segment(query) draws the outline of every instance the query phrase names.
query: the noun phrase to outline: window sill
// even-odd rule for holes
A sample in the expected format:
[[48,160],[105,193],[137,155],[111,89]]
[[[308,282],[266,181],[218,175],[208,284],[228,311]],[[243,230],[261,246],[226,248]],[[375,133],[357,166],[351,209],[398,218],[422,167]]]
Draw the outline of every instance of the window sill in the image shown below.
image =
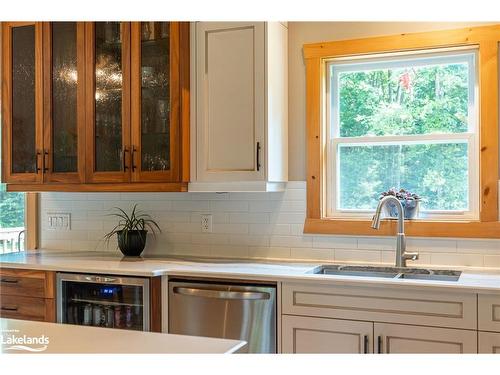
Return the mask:
[[[439,222],[433,221],[413,221],[405,220],[405,233],[407,236],[424,237],[448,237],[471,238],[500,238],[500,222],[496,221],[489,222],[471,221],[443,221]],[[379,230],[371,229],[371,220],[349,220],[327,219],[320,219],[306,218],[304,229],[304,233],[309,234],[346,235],[371,236],[393,236],[396,232],[397,220],[382,220],[381,225]]]

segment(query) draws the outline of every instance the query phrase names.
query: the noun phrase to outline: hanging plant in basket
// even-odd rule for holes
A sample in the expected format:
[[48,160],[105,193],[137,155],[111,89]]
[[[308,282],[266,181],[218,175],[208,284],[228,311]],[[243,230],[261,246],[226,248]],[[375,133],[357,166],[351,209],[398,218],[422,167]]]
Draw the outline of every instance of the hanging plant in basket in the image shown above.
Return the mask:
[[[397,198],[401,203],[403,207],[404,211],[404,219],[414,219],[418,216],[419,206],[421,200],[420,196],[404,189],[397,190],[396,188],[392,188],[387,191],[380,194],[380,200],[386,196],[393,196]],[[385,207],[386,215],[390,217],[394,218],[398,217],[396,204],[392,203],[388,203]]]
[[135,204],[129,216],[123,209],[117,207],[113,208],[118,212],[107,215],[116,217],[119,219],[118,224],[108,233],[103,237],[108,245],[110,240],[116,233],[118,242],[118,247],[125,256],[139,256],[145,248],[148,230],[148,228],[155,237],[157,232],[161,232],[161,230],[157,223],[153,220],[149,214],[143,213],[137,210],[137,204]]

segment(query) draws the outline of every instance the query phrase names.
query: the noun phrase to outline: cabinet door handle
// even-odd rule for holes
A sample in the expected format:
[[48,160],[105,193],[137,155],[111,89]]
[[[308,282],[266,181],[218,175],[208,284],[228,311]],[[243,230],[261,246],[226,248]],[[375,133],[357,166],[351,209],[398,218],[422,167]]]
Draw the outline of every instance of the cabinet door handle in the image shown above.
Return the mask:
[[369,340],[368,335],[365,335],[364,338],[364,354],[368,354],[368,348]]
[[135,164],[135,152],[138,150],[134,147],[132,147],[131,154],[131,164],[132,172],[134,172],[137,167]]
[[261,170],[260,169],[260,151],[261,149],[260,142],[257,142],[256,147],[256,159],[257,171]]
[[378,354],[382,354],[382,336],[378,336],[377,341],[377,347],[378,345],[377,352]]
[[18,307],[16,306],[11,306],[13,307],[7,306],[1,306],[1,310],[4,311],[18,311]]
[[44,150],[44,153],[42,161],[42,165],[43,173],[45,173],[49,171],[48,167],[47,169],[48,160],[46,160],[49,154],[47,150]]
[[12,279],[2,278],[0,281],[2,283],[17,284],[19,281],[20,280]]
[[40,172],[41,170],[41,168],[39,166],[39,157],[41,156],[41,152],[39,151],[37,151],[36,154],[36,166],[35,164],[36,169],[36,173]]
[[126,171],[128,168],[126,161],[126,156],[128,152],[128,150],[125,146],[122,152],[122,159],[123,167],[123,171]]

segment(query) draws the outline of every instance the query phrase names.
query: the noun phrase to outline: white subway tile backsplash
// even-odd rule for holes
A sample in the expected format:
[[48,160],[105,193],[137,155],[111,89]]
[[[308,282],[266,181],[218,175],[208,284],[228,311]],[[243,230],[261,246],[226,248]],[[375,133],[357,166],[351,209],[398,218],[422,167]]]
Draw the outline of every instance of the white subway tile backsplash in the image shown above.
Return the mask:
[[305,219],[305,212],[303,213],[271,213],[270,216],[270,222],[272,223],[283,224],[303,224]]
[[229,222],[232,223],[238,223],[259,224],[264,224],[269,223],[269,214],[265,213],[230,213],[229,216]]
[[210,210],[213,211],[236,212],[244,212],[248,211],[248,202],[244,201],[210,201]]
[[305,201],[306,197],[306,192],[305,188],[303,189],[292,189],[290,188],[286,190],[286,191],[283,198],[285,200],[296,200]]
[[291,233],[290,224],[249,224],[249,234],[256,235],[268,235],[272,234],[277,235],[290,235]]
[[445,252],[449,253],[457,251],[457,241],[455,240],[444,239],[428,238],[407,238],[407,247],[409,251],[417,251],[419,252],[425,249],[425,251],[430,252]]
[[396,242],[395,237],[379,238],[381,237],[359,237],[358,240],[358,248],[363,249],[386,250],[391,250],[395,248]]
[[[182,256],[218,256],[222,257],[291,259],[317,261],[359,262],[395,264],[395,236],[383,237],[336,236],[303,234],[306,206],[306,183],[302,181],[288,182],[286,191],[277,193],[68,193],[41,193],[42,234],[41,243],[43,248],[59,250],[107,251],[116,252],[116,240],[112,238],[108,248],[101,238],[116,225],[116,217],[108,216],[116,206],[130,211],[134,204],[157,220],[162,230],[155,239],[149,235],[145,254],[170,254]],[[414,262],[409,261],[408,265],[467,266],[500,267],[500,240],[423,238],[407,238],[407,249],[420,252],[420,259]],[[49,231],[45,222],[46,213],[55,211],[71,213],[72,229],[66,232]],[[213,233],[201,233],[201,214],[212,214]]]
[[180,201],[173,201],[172,204],[172,210],[177,211],[208,211],[210,210],[210,206],[209,201],[187,201],[189,200],[184,201],[178,200]]
[[357,248],[357,238],[353,237],[323,236],[313,236],[313,248],[338,248],[342,249],[353,248]]
[[233,258],[248,258],[248,246],[232,245],[210,245],[210,256],[216,257]]
[[250,258],[259,258],[264,259],[268,258],[277,259],[286,259],[291,257],[291,249],[286,247],[258,247],[250,246],[248,249],[248,254]]
[[213,232],[216,233],[237,234],[244,234],[248,233],[248,224],[218,224],[214,223],[213,226]]
[[468,254],[446,253],[431,253],[431,263],[434,265],[464,266],[477,267],[483,267],[483,256],[476,254]]
[[229,235],[223,234],[205,233],[202,233],[198,234],[194,234],[191,236],[191,240],[193,244],[218,245],[225,245],[229,244],[230,239]]
[[373,250],[344,249],[335,249],[334,253],[334,257],[335,261],[344,262],[349,262],[356,261],[371,263],[381,263],[381,251]]
[[457,252],[462,253],[468,253],[489,254],[493,254],[500,255],[500,240],[468,240],[466,241],[457,241]]
[[330,262],[334,260],[334,250],[328,249],[324,249],[302,248],[291,248],[291,258],[299,260],[306,260],[311,261],[309,260],[320,261],[328,261]]
[[302,247],[306,248],[308,247],[312,247],[312,237],[287,236],[270,236],[270,246],[287,247]]
[[484,266],[487,267],[491,267],[500,268],[500,255],[485,255],[484,258]]
[[269,238],[270,237],[261,235],[257,236],[253,235],[231,235],[229,240],[230,244],[234,245],[257,246],[264,247],[264,246],[268,247],[270,242]]

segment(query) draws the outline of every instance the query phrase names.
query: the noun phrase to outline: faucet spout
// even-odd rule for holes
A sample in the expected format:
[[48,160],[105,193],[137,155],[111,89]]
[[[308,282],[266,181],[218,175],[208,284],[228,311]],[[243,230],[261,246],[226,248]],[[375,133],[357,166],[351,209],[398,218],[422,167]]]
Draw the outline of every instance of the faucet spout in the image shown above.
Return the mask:
[[396,247],[396,263],[395,261],[397,267],[406,267],[406,259],[418,259],[418,253],[406,253],[406,240],[404,232],[404,210],[400,200],[393,196],[386,196],[379,201],[379,202],[372,220],[371,227],[377,230],[380,228],[380,224],[382,212],[383,207],[390,202],[394,203],[396,207],[398,215],[398,227],[396,236],[397,240]]

